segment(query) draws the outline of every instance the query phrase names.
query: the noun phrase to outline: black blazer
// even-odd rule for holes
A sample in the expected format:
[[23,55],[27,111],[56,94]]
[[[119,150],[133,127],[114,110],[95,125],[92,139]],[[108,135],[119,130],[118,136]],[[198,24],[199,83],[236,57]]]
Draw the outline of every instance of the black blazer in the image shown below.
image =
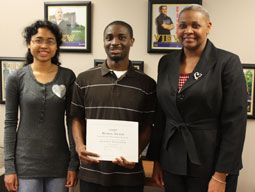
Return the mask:
[[159,160],[163,170],[182,175],[205,176],[210,176],[215,171],[232,174],[237,174],[242,167],[241,157],[245,135],[247,110],[247,98],[246,85],[241,64],[238,56],[226,51],[218,49],[208,40],[207,44],[197,65],[187,81],[178,94],[178,85],[180,70],[180,63],[183,50],[173,52],[162,57],[159,62],[157,88],[158,105],[157,122],[153,131],[147,157],[153,160]]

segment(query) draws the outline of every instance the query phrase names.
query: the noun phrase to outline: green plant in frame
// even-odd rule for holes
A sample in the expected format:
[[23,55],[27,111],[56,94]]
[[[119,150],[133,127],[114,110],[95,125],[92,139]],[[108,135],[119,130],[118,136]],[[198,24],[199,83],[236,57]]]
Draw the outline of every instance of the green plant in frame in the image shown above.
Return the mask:
[[247,90],[250,95],[252,91],[253,86],[252,88],[254,76],[254,72],[253,71],[255,70],[251,70],[247,69],[245,71],[244,69],[245,80],[246,78],[247,89],[249,90]]

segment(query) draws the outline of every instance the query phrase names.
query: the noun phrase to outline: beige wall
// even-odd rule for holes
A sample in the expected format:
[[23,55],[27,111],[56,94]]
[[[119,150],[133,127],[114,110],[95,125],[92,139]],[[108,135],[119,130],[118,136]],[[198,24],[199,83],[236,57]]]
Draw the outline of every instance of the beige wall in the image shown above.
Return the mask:
[[[156,80],[157,63],[162,54],[148,54],[147,51],[147,0],[92,0],[92,53],[61,53],[61,59],[63,66],[71,68],[76,74],[93,66],[93,59],[98,59],[105,58],[105,53],[103,47],[102,36],[102,32],[105,26],[110,22],[114,20],[124,20],[131,24],[134,29],[134,35],[136,39],[135,43],[131,51],[130,58],[133,60],[143,60],[145,63],[145,72]],[[233,52],[239,55],[243,63],[255,63],[254,45],[255,41],[254,35],[255,27],[254,23],[255,17],[255,13],[254,9],[255,5],[255,0],[204,0],[204,5],[209,11],[213,25],[209,38],[213,41],[216,46]],[[22,38],[21,33],[24,27],[38,19],[43,19],[44,15],[44,0],[17,0],[7,1],[1,0],[0,5],[0,57],[6,56],[11,57],[23,57],[26,51],[25,45]],[[238,192],[255,192],[255,154],[254,150],[255,142],[255,120],[248,120],[246,139],[243,157],[244,161],[244,169],[241,171],[238,188]],[[4,109],[4,105],[0,105],[0,146],[3,146]]]

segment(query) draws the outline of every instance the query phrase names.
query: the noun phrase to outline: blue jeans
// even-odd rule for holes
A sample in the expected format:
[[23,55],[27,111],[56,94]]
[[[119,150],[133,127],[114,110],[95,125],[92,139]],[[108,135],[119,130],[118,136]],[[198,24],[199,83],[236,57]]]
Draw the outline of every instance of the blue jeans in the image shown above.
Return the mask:
[[18,188],[17,192],[67,192],[67,188],[65,186],[66,182],[66,178],[42,178],[30,179],[26,179],[18,178]]

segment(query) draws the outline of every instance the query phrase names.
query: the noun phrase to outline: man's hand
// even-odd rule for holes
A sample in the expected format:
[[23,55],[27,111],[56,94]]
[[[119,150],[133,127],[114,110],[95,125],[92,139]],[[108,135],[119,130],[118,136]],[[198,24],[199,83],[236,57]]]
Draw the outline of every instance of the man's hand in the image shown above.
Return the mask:
[[127,161],[124,157],[121,156],[120,158],[116,158],[114,162],[113,160],[112,163],[116,164],[125,168],[132,169],[134,168],[136,163],[135,162],[131,162]]
[[8,174],[10,175],[5,175],[4,182],[5,180],[5,187],[6,187],[8,191],[17,191],[18,189],[18,179],[17,174]]
[[87,165],[95,163],[99,163],[99,160],[94,159],[87,156],[99,157],[99,155],[95,153],[90,152],[86,150],[86,146],[85,145],[81,145],[83,146],[76,147],[76,150],[78,154],[79,158],[82,163]]
[[170,30],[173,30],[174,29],[174,25],[172,24],[162,24],[162,26],[161,24],[162,28]]

